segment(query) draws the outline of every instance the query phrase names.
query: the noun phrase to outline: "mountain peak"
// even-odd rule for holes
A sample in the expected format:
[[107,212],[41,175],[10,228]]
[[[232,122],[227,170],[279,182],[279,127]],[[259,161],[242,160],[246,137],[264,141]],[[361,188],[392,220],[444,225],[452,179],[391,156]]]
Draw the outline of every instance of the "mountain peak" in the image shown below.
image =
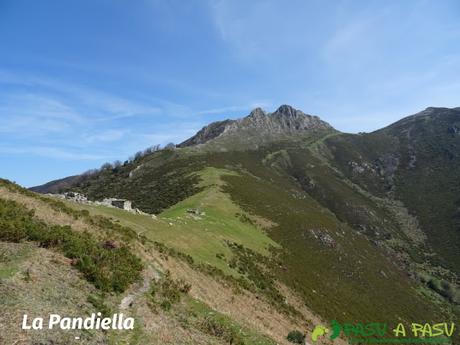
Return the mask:
[[192,146],[205,143],[211,140],[221,137],[231,137],[237,141],[241,141],[262,142],[269,140],[301,133],[306,133],[321,130],[334,130],[331,126],[316,116],[309,115],[288,105],[281,105],[274,113],[267,113],[259,107],[252,110],[248,116],[239,119],[220,121],[212,123],[204,127],[194,136],[180,144],[179,147]]
[[267,115],[263,109],[259,107],[258,107],[254,109],[253,109],[249,115],[247,116],[250,117],[263,117]]
[[277,109],[275,113],[281,114],[286,116],[290,116],[292,117],[297,115],[297,113],[301,113],[301,114],[305,115],[305,114],[289,105],[283,104],[285,105],[282,105]]

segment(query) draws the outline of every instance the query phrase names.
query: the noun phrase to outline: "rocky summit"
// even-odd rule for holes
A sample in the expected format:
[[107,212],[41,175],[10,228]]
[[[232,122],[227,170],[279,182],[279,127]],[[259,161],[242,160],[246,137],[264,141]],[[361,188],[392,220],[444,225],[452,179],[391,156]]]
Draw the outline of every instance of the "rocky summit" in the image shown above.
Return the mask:
[[321,130],[332,130],[333,128],[326,122],[322,120],[317,116],[307,114],[288,105],[282,105],[274,113],[267,113],[260,108],[256,108],[246,117],[234,120],[227,120],[215,122],[202,128],[196,135],[181,143],[178,147],[186,147],[205,143],[211,140],[224,136],[229,136],[246,135],[250,131],[253,135],[260,136],[270,136],[289,135]]

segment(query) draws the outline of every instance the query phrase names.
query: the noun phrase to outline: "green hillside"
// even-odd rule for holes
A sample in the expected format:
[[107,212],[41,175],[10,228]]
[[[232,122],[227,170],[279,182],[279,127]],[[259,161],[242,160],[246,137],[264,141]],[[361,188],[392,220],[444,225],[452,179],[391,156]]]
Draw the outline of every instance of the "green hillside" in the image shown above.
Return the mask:
[[[33,189],[42,192],[73,191],[82,193],[94,201],[109,197],[125,198],[133,202],[132,206],[157,217],[91,204],[68,203],[69,208],[111,218],[113,223],[130,228],[160,251],[180,258],[196,270],[261,297],[278,313],[301,319],[303,307],[326,320],[353,321],[410,322],[458,320],[460,299],[459,284],[459,178],[460,109],[431,108],[376,132],[356,135],[339,133],[321,120],[284,105],[272,115],[256,109],[246,118],[212,124],[175,149],[169,148],[141,155],[119,166],[107,166],[93,173],[54,182]],[[298,299],[299,303],[288,303],[286,290]]]
[[[460,244],[459,204],[460,186],[458,182],[460,171],[460,135],[458,131],[460,124],[460,113],[459,109],[429,108],[423,112],[400,121],[386,128],[370,134],[341,136],[327,140],[327,146],[333,157],[332,162],[344,174],[355,183],[377,195],[401,201],[417,219],[423,232],[428,238],[425,245],[436,254],[430,260],[436,265],[441,265],[459,274],[460,260],[459,252]],[[356,167],[365,167],[358,173]],[[355,168],[351,167],[350,162],[356,163]]]
[[[286,303],[275,285],[267,285],[269,293],[262,290],[250,276],[228,263],[239,256],[233,252],[235,242],[244,243],[252,256],[268,258],[270,246],[277,246],[254,224],[243,220],[241,211],[216,188],[225,171],[207,170],[201,176],[211,184],[203,185],[205,191],[167,210],[157,219],[112,208],[76,204],[43,197],[2,179],[0,186],[0,307],[11,317],[3,320],[0,340],[5,344],[12,344],[19,338],[31,344],[77,344],[83,341],[87,344],[234,344],[273,345],[277,343],[288,344],[286,337],[291,330],[311,331],[313,314],[302,306],[298,309]],[[107,315],[119,313],[136,318],[136,327],[131,331],[21,331],[16,324],[25,312],[32,317],[52,313],[80,317],[97,312]],[[201,218],[188,218],[183,212],[188,205],[201,207],[207,213]],[[196,222],[211,228],[185,227],[185,219],[191,223]],[[262,326],[257,321],[265,316],[266,320]],[[182,238],[188,230],[189,243]]]

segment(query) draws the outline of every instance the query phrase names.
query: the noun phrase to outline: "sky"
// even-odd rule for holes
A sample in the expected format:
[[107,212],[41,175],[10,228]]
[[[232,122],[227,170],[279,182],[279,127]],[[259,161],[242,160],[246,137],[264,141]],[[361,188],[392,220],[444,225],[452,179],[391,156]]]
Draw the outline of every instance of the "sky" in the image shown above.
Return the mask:
[[28,187],[66,176],[73,175],[115,160],[124,160],[137,151],[156,144],[180,143],[209,122],[245,116],[256,106],[272,112],[282,104],[289,104],[309,114],[317,115],[341,131],[350,132],[372,131],[431,106],[460,107],[460,1],[404,1],[240,0],[191,0],[187,1],[125,0],[0,0],[0,176]]

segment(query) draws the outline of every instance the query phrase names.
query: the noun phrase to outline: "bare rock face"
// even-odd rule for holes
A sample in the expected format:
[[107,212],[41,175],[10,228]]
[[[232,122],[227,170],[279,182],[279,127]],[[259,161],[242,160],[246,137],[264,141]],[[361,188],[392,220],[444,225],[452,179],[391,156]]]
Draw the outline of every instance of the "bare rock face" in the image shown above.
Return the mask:
[[325,129],[332,128],[331,126],[316,116],[308,115],[287,105],[282,105],[273,113],[266,114],[262,109],[257,108],[252,111],[249,116],[239,120],[236,120],[236,129],[253,128],[266,132],[277,133],[284,133],[288,134],[296,132],[305,131],[315,129]]
[[290,135],[308,131],[334,129],[326,122],[322,121],[319,117],[306,114],[288,105],[282,105],[274,113],[266,113],[260,108],[256,108],[247,116],[243,118],[235,120],[228,120],[216,122],[202,128],[196,135],[180,144],[179,147],[192,146],[205,143],[211,140],[222,136],[235,135],[246,135],[249,131],[253,136],[256,132],[257,135]]
[[332,248],[335,248],[339,245],[337,243],[325,230],[321,229],[311,229],[310,228],[309,233],[324,246]]
[[195,145],[202,144],[212,139],[217,137],[223,133],[226,129],[228,125],[229,125],[234,121],[230,120],[226,120],[222,121],[214,122],[209,125],[204,127],[194,136],[190,138],[177,146],[182,147],[193,146]]

